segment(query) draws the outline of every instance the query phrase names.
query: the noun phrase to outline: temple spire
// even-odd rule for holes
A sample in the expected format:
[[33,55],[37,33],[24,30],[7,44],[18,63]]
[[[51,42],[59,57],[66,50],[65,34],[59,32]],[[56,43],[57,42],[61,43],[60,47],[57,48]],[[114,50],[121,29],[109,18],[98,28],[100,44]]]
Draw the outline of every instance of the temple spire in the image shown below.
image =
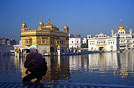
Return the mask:
[[48,19],[48,24],[50,24],[50,19]]
[[111,32],[113,35],[114,33],[114,29],[112,27]]
[[30,19],[29,21],[29,30],[31,25],[30,23]]
[[120,19],[120,25],[122,25],[122,19]]
[[25,22],[24,20],[22,24],[25,24]]

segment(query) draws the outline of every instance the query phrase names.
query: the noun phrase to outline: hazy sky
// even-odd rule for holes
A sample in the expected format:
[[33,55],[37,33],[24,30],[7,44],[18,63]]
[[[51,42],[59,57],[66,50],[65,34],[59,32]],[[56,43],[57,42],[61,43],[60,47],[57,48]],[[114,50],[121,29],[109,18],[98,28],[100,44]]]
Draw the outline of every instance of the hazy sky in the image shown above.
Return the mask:
[[56,26],[60,26],[60,31],[64,25],[68,25],[70,29],[69,28],[70,33],[78,34],[76,33],[78,33],[82,35],[82,36],[86,36],[88,34],[96,34],[101,32],[110,34],[112,27],[117,32],[117,28],[120,24],[120,19],[124,20],[123,21],[124,26],[127,26],[127,31],[131,26],[134,31],[134,0],[0,0],[0,37],[5,36],[5,37],[19,39],[20,31],[21,33],[21,25],[24,20],[27,25],[28,25],[30,20],[31,28],[33,29],[37,29],[39,24],[40,20],[43,20],[45,24],[49,18],[51,22],[51,23],[55,25]]

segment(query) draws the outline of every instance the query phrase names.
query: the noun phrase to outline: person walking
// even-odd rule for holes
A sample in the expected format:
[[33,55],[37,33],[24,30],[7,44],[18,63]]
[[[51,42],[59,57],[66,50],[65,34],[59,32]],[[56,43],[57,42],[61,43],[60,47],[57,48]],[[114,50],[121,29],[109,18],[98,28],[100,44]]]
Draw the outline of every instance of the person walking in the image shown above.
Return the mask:
[[[30,52],[26,57],[26,61],[24,63],[24,67],[27,68],[26,73],[27,75],[23,78],[23,82],[32,82],[30,81],[35,78],[38,79],[34,82],[40,82],[41,78],[42,80],[42,75],[43,77],[46,73],[47,69],[47,64],[45,60],[45,58],[43,58],[43,57],[38,51],[37,53],[37,49],[35,45],[34,45],[30,46],[29,50],[30,48]],[[27,73],[30,72],[30,74]]]

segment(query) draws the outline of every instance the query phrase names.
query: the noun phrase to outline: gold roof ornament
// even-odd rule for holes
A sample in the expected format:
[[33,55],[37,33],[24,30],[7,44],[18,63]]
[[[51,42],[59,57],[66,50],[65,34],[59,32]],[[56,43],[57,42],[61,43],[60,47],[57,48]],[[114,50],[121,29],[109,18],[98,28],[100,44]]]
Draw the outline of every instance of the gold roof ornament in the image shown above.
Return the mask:
[[59,29],[59,26],[56,27]]
[[50,19],[48,19],[48,24],[50,24]]
[[112,33],[114,33],[114,29],[112,27],[111,32]]
[[37,29],[42,30],[44,26],[44,24],[42,20],[41,20],[39,24],[39,28]]
[[132,28],[128,29],[131,31],[132,31]]
[[122,23],[118,28],[119,29],[125,29],[125,28]]
[[40,27],[43,27],[44,25],[43,21],[41,20],[39,24]]
[[43,21],[41,20],[39,24],[42,25],[44,25]]
[[44,27],[46,29],[55,30],[59,30],[59,26],[57,26],[57,27],[50,23],[50,19],[48,19],[48,24],[45,24]]
[[122,18],[120,21],[120,26],[118,27],[118,31],[125,31],[125,28],[123,24],[122,23]]
[[132,32],[132,28],[130,28],[129,31]]
[[27,26],[23,20],[23,22],[21,26],[22,29],[27,28]]
[[54,27],[53,26],[53,24],[50,24],[50,19],[48,19],[48,24],[44,25],[48,28]]
[[62,29],[68,29],[68,26],[66,25],[62,27],[64,28]]
[[23,20],[22,26],[26,25],[24,21]]
[[25,24],[24,20],[22,24]]
[[65,26],[62,27],[64,28],[62,28],[64,32],[68,33],[69,32],[69,28],[66,24]]

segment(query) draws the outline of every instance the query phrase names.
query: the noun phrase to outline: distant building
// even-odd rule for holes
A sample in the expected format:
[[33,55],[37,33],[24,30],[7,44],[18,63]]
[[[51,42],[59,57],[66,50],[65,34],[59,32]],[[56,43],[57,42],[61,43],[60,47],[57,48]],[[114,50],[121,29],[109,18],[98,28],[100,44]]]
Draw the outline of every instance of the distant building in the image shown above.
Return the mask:
[[88,41],[87,37],[86,37],[82,38],[82,40],[81,48],[83,48],[80,50],[85,51],[86,50],[87,52],[88,48]]
[[42,21],[40,21],[39,26],[37,30],[32,30],[27,28],[27,26],[23,21],[23,24],[21,26],[21,36],[20,34],[21,40],[21,45],[27,47],[32,46],[30,45],[35,45],[40,53],[44,55],[57,55],[58,51],[60,53],[64,53],[68,51],[69,44],[68,41],[69,37],[68,35],[69,31],[69,27],[65,25],[62,29],[64,30],[60,31],[59,29],[59,26],[57,26],[57,27],[50,23],[50,21],[49,19],[47,24],[42,23],[44,22]]
[[10,41],[10,45],[16,45],[17,43],[15,39],[11,39]]
[[16,40],[14,39],[10,39],[3,37],[0,39],[0,44],[9,45],[16,45]]
[[88,42],[87,37],[83,37],[85,38],[82,38],[82,44],[87,44]]
[[[119,49],[121,50],[134,50],[134,34],[131,27],[129,30],[129,32],[126,31],[126,27],[124,27],[124,26],[121,22],[120,26],[118,26],[117,32],[114,32],[114,29],[111,29],[111,36],[109,36],[105,34],[101,33],[97,35],[93,36],[94,35],[89,35],[87,36],[88,40],[89,46],[88,45],[89,50],[94,50],[92,51],[97,50],[105,50],[103,51],[116,50],[116,49],[118,50],[116,47],[115,49],[116,45],[115,47],[116,42],[114,38],[118,37],[117,38],[117,40],[118,40],[119,38],[119,43],[118,45],[118,41],[117,42],[117,48],[118,46],[119,45]],[[110,45],[107,44],[109,40],[110,42],[111,40],[111,44],[109,41],[109,43]],[[107,47],[111,47],[111,49],[109,48]],[[101,44],[102,46],[99,45]],[[113,41],[113,45],[112,43]],[[105,47],[107,48],[104,48]]]
[[78,33],[75,37],[73,34],[69,34],[69,47],[70,51],[74,51],[73,52],[77,51],[81,49],[81,38],[79,34]]
[[0,44],[0,56],[6,55],[10,55],[10,50],[13,50],[13,46],[11,45]]
[[91,51],[118,51],[119,49],[119,38],[118,34],[114,34],[112,37],[108,35],[103,33],[98,33],[100,34],[97,34],[94,36],[89,35],[87,36],[88,40],[88,50]]
[[[122,23],[121,23],[119,27],[118,28],[117,33],[119,36],[120,49],[123,50],[127,50],[134,49],[134,33],[132,32],[132,28],[129,29],[129,32],[127,32],[125,27],[124,27]],[[114,29],[111,30],[111,34],[113,37],[115,33],[116,34],[115,32],[114,34]]]
[[14,44],[15,46],[16,42],[14,39],[9,40],[8,38],[2,37],[0,40],[0,56],[5,55],[10,55],[10,50],[11,50],[15,49],[13,47]]
[[8,39],[4,37],[3,36],[0,40],[0,44],[3,44],[8,45],[9,39]]

